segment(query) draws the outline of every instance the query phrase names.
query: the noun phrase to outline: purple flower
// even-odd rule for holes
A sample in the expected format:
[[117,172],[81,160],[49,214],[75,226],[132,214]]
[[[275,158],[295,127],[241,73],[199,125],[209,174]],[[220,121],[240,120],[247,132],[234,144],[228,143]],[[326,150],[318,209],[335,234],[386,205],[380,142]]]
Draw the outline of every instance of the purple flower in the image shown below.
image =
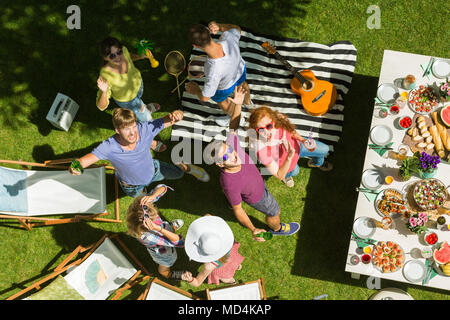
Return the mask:
[[417,219],[413,217],[412,216],[409,220],[409,222],[410,226],[414,228],[415,227],[417,226]]

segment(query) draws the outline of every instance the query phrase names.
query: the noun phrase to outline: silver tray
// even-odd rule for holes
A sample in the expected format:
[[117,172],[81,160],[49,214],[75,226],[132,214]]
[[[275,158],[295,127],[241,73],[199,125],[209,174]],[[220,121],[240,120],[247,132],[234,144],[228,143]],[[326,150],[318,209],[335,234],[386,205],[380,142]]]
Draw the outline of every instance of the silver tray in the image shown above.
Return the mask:
[[[378,203],[378,201],[382,200],[383,197],[386,190],[390,190],[388,189],[394,190],[402,194],[402,198],[404,201],[408,201],[407,200],[404,193],[401,191],[397,189],[391,188],[387,188],[383,190],[375,197],[374,204],[376,212],[382,217],[385,217],[385,215],[379,210],[377,205]],[[397,216],[399,216],[399,214],[391,214],[393,213],[389,214],[389,217],[394,218]],[[404,206],[408,206],[407,202]]]
[[[408,96],[408,100],[407,103],[410,110],[417,114],[424,115],[428,115],[436,110],[440,106],[440,102],[439,97],[437,97],[438,101],[437,99],[438,104],[428,112],[418,111],[416,111],[414,106],[409,102],[412,98],[412,94],[414,90],[415,91],[419,89],[419,86],[409,92]],[[433,89],[432,91],[434,92]]]

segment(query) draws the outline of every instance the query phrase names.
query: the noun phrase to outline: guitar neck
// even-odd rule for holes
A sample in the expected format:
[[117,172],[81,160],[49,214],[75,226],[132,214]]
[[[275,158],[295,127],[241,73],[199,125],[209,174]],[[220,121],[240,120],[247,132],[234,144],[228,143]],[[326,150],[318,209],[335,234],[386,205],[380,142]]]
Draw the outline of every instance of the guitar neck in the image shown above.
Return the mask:
[[279,61],[283,63],[283,64],[301,83],[307,82],[308,80],[303,77],[290,63],[277,52],[275,52],[274,55]]

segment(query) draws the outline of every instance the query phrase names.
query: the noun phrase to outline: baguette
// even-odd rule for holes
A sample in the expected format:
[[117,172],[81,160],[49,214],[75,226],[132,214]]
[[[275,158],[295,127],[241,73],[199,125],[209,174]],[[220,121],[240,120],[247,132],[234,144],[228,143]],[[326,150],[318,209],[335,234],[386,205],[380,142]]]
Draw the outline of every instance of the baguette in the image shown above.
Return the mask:
[[439,134],[435,125],[434,125],[430,127],[430,132],[433,138],[433,140],[437,154],[439,155],[439,157],[443,158],[445,157],[445,153],[444,151],[442,142]]
[[433,112],[432,115],[434,122],[437,128],[437,132],[438,132],[444,146],[449,152],[450,150],[450,137],[447,131],[447,130],[441,123],[437,116],[437,112]]

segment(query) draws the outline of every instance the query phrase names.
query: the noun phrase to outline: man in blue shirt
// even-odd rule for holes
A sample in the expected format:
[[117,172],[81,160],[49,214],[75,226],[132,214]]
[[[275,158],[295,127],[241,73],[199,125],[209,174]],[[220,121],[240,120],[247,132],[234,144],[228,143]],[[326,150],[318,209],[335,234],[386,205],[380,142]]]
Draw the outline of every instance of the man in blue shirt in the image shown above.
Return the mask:
[[[183,117],[183,112],[179,110],[174,111],[165,117],[146,122],[137,122],[136,116],[132,110],[121,108],[116,108],[113,113],[113,123],[116,134],[105,140],[91,152],[76,160],[78,160],[83,168],[87,167],[100,160],[109,160],[115,169],[115,173],[118,179],[122,189],[128,196],[135,197],[142,193],[145,187],[156,181],[180,179],[184,174],[184,172],[194,175],[198,180],[205,182],[209,181],[209,175],[202,168],[189,164],[182,163],[175,165],[163,162],[152,158],[150,150],[151,144],[155,136],[163,129],[172,126],[175,122],[180,121]],[[77,175],[82,173],[70,168],[71,174]]]

